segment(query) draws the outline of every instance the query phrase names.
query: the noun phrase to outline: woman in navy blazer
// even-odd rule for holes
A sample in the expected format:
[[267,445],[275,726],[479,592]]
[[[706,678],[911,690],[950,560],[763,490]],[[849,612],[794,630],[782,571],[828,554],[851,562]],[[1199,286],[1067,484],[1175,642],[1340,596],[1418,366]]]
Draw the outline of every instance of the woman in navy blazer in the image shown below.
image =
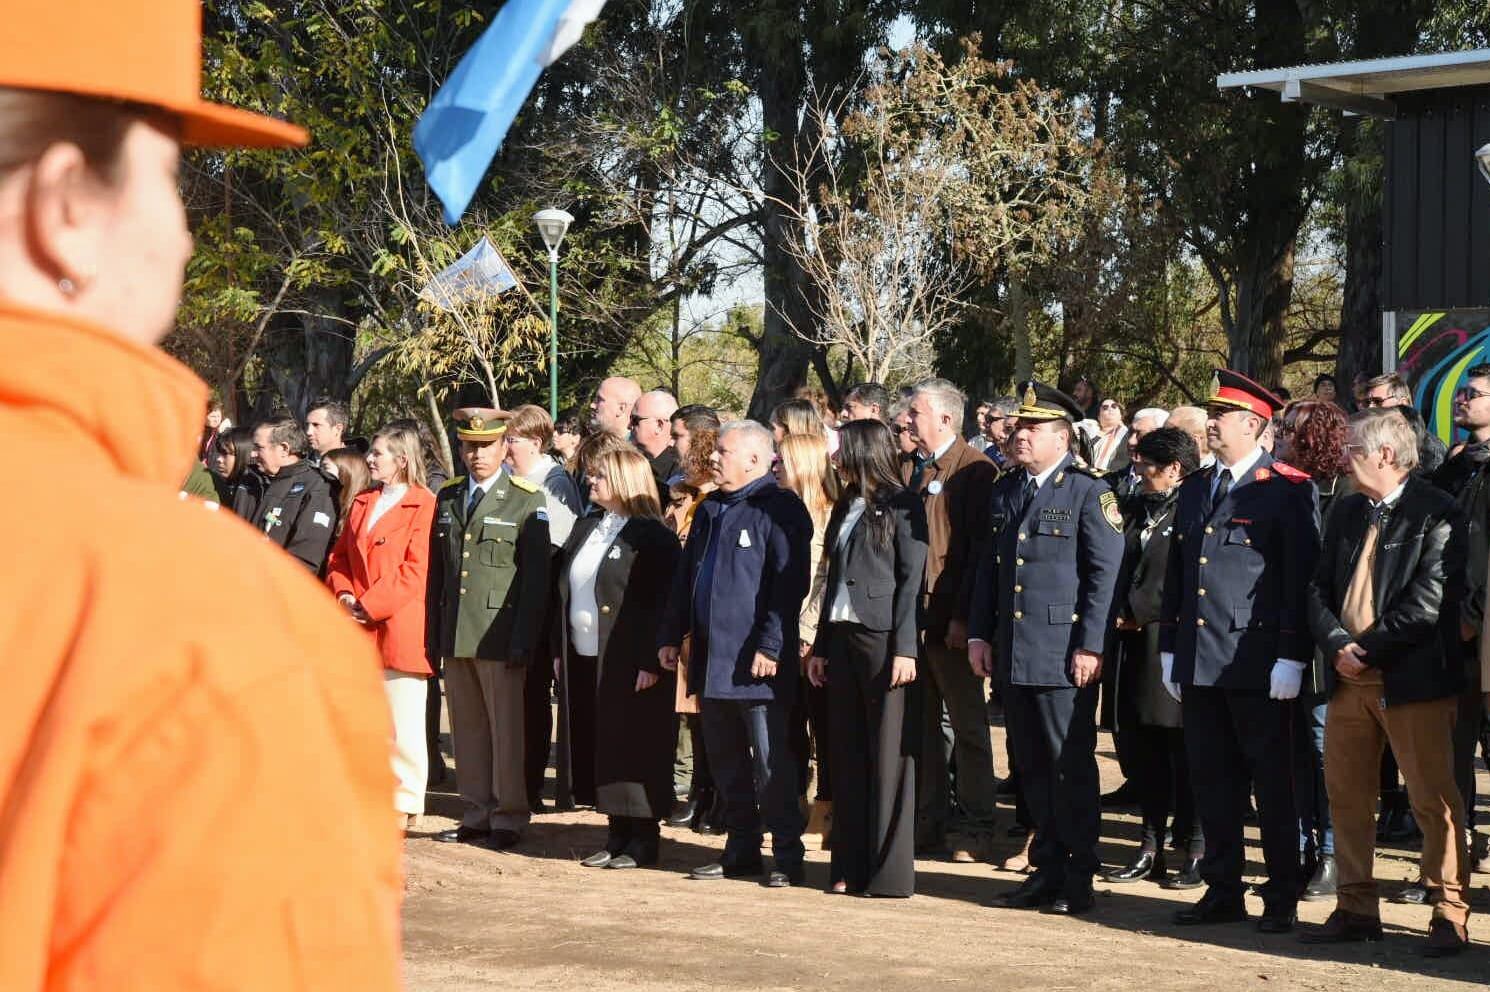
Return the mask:
[[916,762],[920,738],[920,698],[916,681],[919,634],[918,608],[928,546],[922,499],[901,484],[895,444],[887,427],[877,420],[850,422],[841,429],[837,460],[845,488],[828,525],[825,553],[829,561],[825,597],[809,670],[811,682],[828,688],[829,748],[834,774],[834,818],[830,892],[909,897],[914,892],[914,840],[916,813]]

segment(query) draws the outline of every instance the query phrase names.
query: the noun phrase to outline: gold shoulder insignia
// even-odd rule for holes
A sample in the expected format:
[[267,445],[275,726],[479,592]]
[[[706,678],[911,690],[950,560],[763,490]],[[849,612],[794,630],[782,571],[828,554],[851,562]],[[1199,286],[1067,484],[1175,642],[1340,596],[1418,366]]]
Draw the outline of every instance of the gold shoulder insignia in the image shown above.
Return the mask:
[[1104,517],[1116,533],[1123,533],[1123,519],[1116,494],[1109,490],[1100,494],[1099,501]]
[[450,479],[441,486],[441,491],[464,485],[467,479],[463,476],[458,476]]
[[524,478],[516,476],[510,476],[510,481],[511,485],[520,490],[529,493],[535,493],[540,490],[540,486]]

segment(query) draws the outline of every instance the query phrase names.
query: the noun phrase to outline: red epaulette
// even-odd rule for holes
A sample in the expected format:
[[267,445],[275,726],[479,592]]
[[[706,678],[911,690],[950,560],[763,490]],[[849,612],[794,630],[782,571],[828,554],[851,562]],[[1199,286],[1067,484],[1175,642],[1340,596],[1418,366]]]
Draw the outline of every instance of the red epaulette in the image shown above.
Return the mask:
[[1312,477],[1306,472],[1283,461],[1274,461],[1271,466],[1280,476],[1293,483],[1299,483],[1312,481]]

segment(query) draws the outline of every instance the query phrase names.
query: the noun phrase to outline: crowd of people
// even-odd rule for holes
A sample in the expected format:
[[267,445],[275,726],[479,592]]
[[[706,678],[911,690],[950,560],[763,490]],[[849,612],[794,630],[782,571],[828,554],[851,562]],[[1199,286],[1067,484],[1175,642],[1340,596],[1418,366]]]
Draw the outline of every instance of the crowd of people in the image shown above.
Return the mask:
[[[772,888],[804,884],[804,834],[831,850],[830,892],[911,896],[917,856],[976,863],[995,857],[999,794],[1014,800],[1016,850],[1001,864],[1028,877],[999,904],[1075,915],[1093,909],[1093,878],[1207,890],[1176,925],[1244,921],[1243,825],[1257,819],[1267,871],[1260,930],[1292,931],[1298,900],[1336,899],[1337,911],[1305,941],[1381,939],[1371,861],[1376,841],[1422,840],[1421,878],[1392,898],[1433,906],[1428,953],[1452,954],[1466,943],[1468,872],[1490,869],[1483,836],[1473,833],[1475,748],[1486,745],[1480,645],[1489,552],[1482,467],[1490,444],[1490,366],[1474,367],[1454,406],[1467,440],[1450,454],[1424,430],[1403,379],[1391,373],[1359,383],[1352,415],[1319,382],[1313,397],[1289,402],[1232,370],[1220,370],[1204,407],[1125,409],[1082,378],[1069,394],[1037,382],[978,405],[964,437],[965,396],[945,379],[891,391],[873,382],[853,386],[836,412],[813,390],[778,405],[766,424],[728,417],[618,376],[599,385],[587,417],[568,410],[556,423],[538,406],[455,412],[463,477],[431,484],[432,437],[412,420],[351,440],[346,407],[319,400],[301,424],[283,418],[224,432],[211,411],[202,446],[218,499],[319,576],[381,652],[395,739],[396,811],[415,830],[427,787],[447,775],[438,737],[442,678],[464,817],[436,840],[517,847],[535,812],[589,805],[608,816],[607,841],[581,864],[614,870],[658,864],[665,826],[726,835],[720,861],[692,869],[695,879],[759,876]],[[1137,807],[1142,839],[1131,861],[1103,869],[1098,854],[1102,805]],[[1101,796],[1095,759],[1098,727],[1111,730],[1124,786]],[[998,779],[988,724],[1003,715],[1009,774]],[[544,795],[552,754],[555,806]]]

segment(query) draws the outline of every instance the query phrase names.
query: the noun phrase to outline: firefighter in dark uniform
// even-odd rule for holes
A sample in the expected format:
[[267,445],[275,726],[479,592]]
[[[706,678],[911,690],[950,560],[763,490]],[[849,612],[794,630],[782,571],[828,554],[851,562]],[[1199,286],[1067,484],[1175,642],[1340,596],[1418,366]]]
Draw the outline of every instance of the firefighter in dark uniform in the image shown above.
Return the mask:
[[995,675],[1001,686],[1012,752],[1034,822],[1035,839],[1030,858],[1036,872],[999,902],[1010,909],[1048,906],[1053,913],[1078,914],[1093,908],[1092,877],[1099,868],[1100,792],[1095,754],[1098,687],[1118,574],[1124,552],[1123,523],[1115,495],[1105,480],[1074,463],[1070,449],[1082,411],[1071,396],[1034,382],[1025,385],[1011,452],[1018,469],[1006,472],[993,487],[990,543],[977,571],[970,615],[970,662],[978,675]]
[[1240,373],[1219,370],[1208,403],[1208,436],[1216,464],[1185,479],[1179,491],[1161,615],[1160,655],[1166,686],[1181,700],[1187,752],[1206,847],[1200,870],[1208,890],[1197,904],[1176,914],[1175,923],[1186,925],[1245,921],[1243,827],[1250,787],[1256,792],[1268,882],[1262,886],[1261,932],[1278,934],[1293,929],[1301,879],[1291,731],[1301,682],[1314,650],[1305,615],[1306,588],[1318,556],[1319,530],[1316,489],[1306,473],[1273,459],[1257,442],[1281,400]]
[[336,533],[338,506],[329,480],[304,457],[309,450],[309,443],[297,422],[290,418],[279,418],[259,424],[254,431],[254,450],[264,481],[263,490],[247,519],[274,543],[278,544],[315,574],[321,573]]
[[460,827],[437,835],[436,840],[468,842],[500,849],[516,844],[531,815],[525,772],[524,689],[527,666],[545,663],[539,652],[546,641],[543,626],[551,560],[545,492],[539,485],[508,473],[504,464],[505,414],[498,410],[468,409],[456,412],[457,434],[469,475],[450,480],[437,495],[428,584],[428,650],[431,658],[441,658],[455,750],[457,788],[466,806]]

